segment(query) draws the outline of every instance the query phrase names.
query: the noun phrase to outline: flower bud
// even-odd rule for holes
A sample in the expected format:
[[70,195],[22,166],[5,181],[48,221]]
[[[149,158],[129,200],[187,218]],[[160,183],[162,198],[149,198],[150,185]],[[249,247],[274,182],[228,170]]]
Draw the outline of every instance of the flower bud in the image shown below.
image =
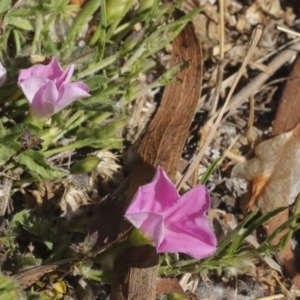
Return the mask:
[[132,0],[107,0],[106,3],[106,8],[107,24],[109,25],[116,21],[121,20],[123,17],[125,15],[132,5],[134,1]]

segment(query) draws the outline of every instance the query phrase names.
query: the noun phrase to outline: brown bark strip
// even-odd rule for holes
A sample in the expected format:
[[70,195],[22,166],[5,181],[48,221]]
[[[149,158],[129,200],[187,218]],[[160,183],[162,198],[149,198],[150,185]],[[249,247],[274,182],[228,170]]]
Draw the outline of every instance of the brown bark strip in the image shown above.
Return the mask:
[[273,136],[292,130],[300,121],[300,56],[298,56],[293,68],[292,72],[290,73],[289,80],[287,81],[280,99],[279,106],[276,115],[272,132]]
[[[186,27],[174,41],[171,61],[171,65],[185,61],[189,62],[188,67],[181,71],[178,76],[181,80],[166,86],[160,106],[143,139],[138,152],[139,156],[136,166],[131,175],[131,180],[126,201],[123,207],[124,212],[129,205],[138,187],[151,181],[158,165],[162,166],[170,178],[174,181],[177,168],[179,164],[180,158],[197,105],[200,94],[201,76],[201,58],[200,45],[196,37],[192,23],[188,23]],[[154,247],[150,245],[140,247],[136,247],[125,250],[116,260],[114,266],[114,273],[111,297],[112,300],[131,299],[148,300],[155,299],[156,291],[156,282],[158,257]],[[127,224],[123,223],[121,227],[121,233],[126,228]]]
[[179,283],[176,277],[165,277],[167,278],[160,279],[157,283],[156,288],[156,292],[157,294],[174,293],[180,294],[182,296],[186,298],[184,299],[188,299],[187,295],[186,294]]
[[[298,56],[291,73],[282,93],[273,128],[272,135],[274,136],[291,130],[299,124],[300,118],[300,56]],[[280,252],[277,253],[278,259],[284,267],[287,274],[292,280],[295,285],[300,289],[299,260],[300,255],[292,250],[291,240],[289,241],[285,248]],[[289,218],[289,211],[288,207],[285,211],[273,218],[271,223],[266,228],[267,234],[270,235],[274,231]],[[287,234],[288,230],[285,230],[279,234],[273,244],[277,244],[282,237]]]

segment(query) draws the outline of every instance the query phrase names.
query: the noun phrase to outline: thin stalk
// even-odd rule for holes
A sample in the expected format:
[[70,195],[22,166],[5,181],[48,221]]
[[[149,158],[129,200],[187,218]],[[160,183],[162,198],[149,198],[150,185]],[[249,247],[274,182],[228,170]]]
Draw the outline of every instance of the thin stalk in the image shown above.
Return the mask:
[[68,132],[75,128],[87,119],[87,114],[85,115],[81,115],[85,112],[83,110],[79,110],[74,114],[68,120],[61,129],[61,132],[53,139],[53,143],[54,142],[58,140],[62,137]]
[[79,73],[75,76],[76,80],[80,79],[88,75],[90,75],[102,69],[111,64],[117,59],[119,58],[120,54],[120,52],[119,52],[115,54],[95,64],[94,64],[87,68],[83,71]]
[[[38,53],[39,55],[41,52],[41,48],[36,46],[40,43],[41,38],[41,35],[43,23],[43,18],[42,14],[38,11],[36,11],[36,18],[35,29],[34,38],[31,47],[31,55]],[[37,50],[38,48],[38,52]]]
[[64,58],[66,58],[65,56],[67,55],[68,49],[71,45],[75,41],[76,37],[82,28],[88,21],[90,18],[100,6],[100,1],[98,0],[88,0],[86,4],[81,10],[80,12],[75,19],[72,27],[68,34],[66,39],[62,46],[62,47],[61,51],[65,54],[63,54]]
[[66,6],[68,4],[69,0],[61,0],[60,2],[55,8],[52,12],[47,20],[44,25],[41,31],[41,34],[44,35],[48,32],[49,27],[51,23],[55,18],[61,11],[61,8]]

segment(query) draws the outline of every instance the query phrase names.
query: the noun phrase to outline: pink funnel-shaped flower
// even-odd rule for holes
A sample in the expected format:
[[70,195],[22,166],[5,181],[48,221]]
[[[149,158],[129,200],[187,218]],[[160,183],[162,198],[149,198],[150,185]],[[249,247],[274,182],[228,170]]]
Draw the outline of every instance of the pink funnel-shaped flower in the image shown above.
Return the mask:
[[6,79],[6,77],[7,73],[5,68],[4,67],[0,61],[0,86],[2,86]]
[[210,197],[206,188],[202,185],[198,185],[182,196],[179,195],[174,185],[167,176],[162,168],[159,166],[152,182],[140,187],[135,195],[131,204],[126,212],[125,217],[136,227],[155,242],[156,246],[157,252],[180,252],[185,253],[195,258],[200,259],[207,257],[215,252],[217,243],[215,235],[211,228],[208,220],[205,214],[210,207]]
[[74,64],[70,65],[64,72],[56,58],[52,58],[48,65],[38,64],[30,68],[21,70],[19,75],[18,82],[24,93],[29,103],[32,115],[36,118],[41,119],[45,119],[62,110],[76,100],[90,96],[88,86],[82,82],[76,82],[70,83],[71,78],[74,71]]

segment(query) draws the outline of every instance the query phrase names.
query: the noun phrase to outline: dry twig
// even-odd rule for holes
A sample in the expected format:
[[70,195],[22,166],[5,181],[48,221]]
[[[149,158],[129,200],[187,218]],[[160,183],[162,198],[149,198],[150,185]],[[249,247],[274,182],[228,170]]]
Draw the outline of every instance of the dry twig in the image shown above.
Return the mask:
[[[179,190],[185,182],[191,175],[193,171],[201,160],[204,154],[206,149],[212,140],[215,134],[223,116],[225,113],[229,102],[235,89],[237,84],[241,77],[247,65],[251,58],[255,48],[257,45],[262,33],[262,25],[257,25],[256,29],[248,51],[238,72],[224,104],[218,115],[217,119],[212,127],[211,131],[199,153],[197,155],[193,162],[189,167],[187,171],[182,178],[177,184]],[[210,127],[211,123],[214,119],[211,118],[206,125]]]

